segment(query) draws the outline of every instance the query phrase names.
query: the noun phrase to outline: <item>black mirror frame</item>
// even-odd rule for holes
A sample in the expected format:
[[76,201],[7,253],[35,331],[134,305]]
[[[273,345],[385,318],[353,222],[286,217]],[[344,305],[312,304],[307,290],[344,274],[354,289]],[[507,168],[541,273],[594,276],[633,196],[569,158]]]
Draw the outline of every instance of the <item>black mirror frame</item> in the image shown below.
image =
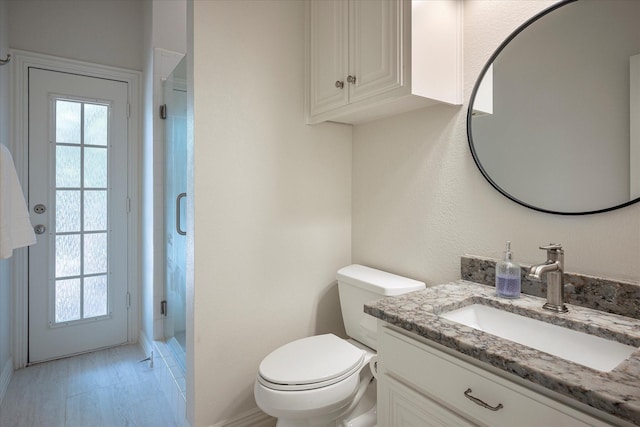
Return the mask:
[[591,211],[569,212],[556,211],[535,206],[521,200],[508,193],[497,184],[489,175],[483,167],[476,152],[473,141],[471,126],[473,107],[479,86],[491,65],[506,46],[518,35],[536,21],[559,8],[578,1],[579,0],[564,0],[545,9],[526,21],[515,30],[505,39],[491,56],[481,71],[475,83],[469,102],[467,113],[467,137],[470,150],[474,161],[483,176],[491,185],[495,189],[504,196],[513,201],[521,205],[533,210],[546,213],[560,215],[588,215],[606,212],[622,208],[636,203],[640,201],[640,197],[616,206]]

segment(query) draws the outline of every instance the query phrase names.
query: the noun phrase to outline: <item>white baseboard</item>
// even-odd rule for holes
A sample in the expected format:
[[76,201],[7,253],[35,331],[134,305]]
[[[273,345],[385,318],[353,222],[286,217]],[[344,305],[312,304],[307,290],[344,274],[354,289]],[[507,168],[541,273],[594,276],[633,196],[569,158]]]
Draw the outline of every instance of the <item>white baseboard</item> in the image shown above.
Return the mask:
[[266,414],[257,408],[253,409],[233,418],[222,421],[215,424],[210,427],[274,427],[276,423],[276,419]]
[[13,359],[10,357],[5,364],[0,375],[0,404],[1,404],[5,395],[12,377],[14,371],[13,366]]

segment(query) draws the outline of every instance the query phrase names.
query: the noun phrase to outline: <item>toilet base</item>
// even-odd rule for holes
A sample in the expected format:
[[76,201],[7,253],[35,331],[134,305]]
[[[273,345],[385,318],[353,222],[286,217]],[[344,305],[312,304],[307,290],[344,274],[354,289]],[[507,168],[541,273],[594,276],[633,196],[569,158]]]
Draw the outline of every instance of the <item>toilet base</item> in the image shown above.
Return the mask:
[[344,418],[339,419],[336,423],[336,427],[375,427],[377,424],[377,384],[375,380],[369,385],[367,390],[356,407]]
[[298,420],[289,420],[279,419],[277,422],[276,427],[376,427],[377,423],[377,407],[373,407],[366,412],[355,417],[355,418],[336,421],[326,424],[312,424]]
[[327,422],[317,421],[284,419],[280,418],[277,421],[276,427],[376,427],[377,423],[377,398],[376,381],[374,380],[369,386],[356,407],[347,414],[337,420]]
[[352,419],[343,421],[340,427],[376,427],[377,423],[377,406],[375,406],[364,413],[359,415]]

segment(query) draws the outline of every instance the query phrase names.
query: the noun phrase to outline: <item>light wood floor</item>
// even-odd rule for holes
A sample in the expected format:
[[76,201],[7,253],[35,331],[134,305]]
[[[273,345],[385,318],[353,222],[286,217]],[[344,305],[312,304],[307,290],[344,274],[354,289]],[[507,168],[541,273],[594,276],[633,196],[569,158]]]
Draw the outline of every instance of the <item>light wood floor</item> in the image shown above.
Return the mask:
[[0,427],[134,427],[176,427],[169,404],[159,389],[159,384],[148,362],[137,363],[146,356],[137,345],[128,345],[36,365],[16,371],[13,376],[0,408]]

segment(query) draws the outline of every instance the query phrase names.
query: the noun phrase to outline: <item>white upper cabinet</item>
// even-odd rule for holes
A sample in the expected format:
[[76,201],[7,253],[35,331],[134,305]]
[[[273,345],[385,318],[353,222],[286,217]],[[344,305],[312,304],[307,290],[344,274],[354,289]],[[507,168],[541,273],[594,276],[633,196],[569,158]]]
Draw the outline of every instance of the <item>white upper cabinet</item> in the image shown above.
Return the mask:
[[306,113],[307,123],[313,124],[325,121],[360,123],[442,102],[457,105],[462,104],[462,4],[459,0],[307,0],[307,88]]

